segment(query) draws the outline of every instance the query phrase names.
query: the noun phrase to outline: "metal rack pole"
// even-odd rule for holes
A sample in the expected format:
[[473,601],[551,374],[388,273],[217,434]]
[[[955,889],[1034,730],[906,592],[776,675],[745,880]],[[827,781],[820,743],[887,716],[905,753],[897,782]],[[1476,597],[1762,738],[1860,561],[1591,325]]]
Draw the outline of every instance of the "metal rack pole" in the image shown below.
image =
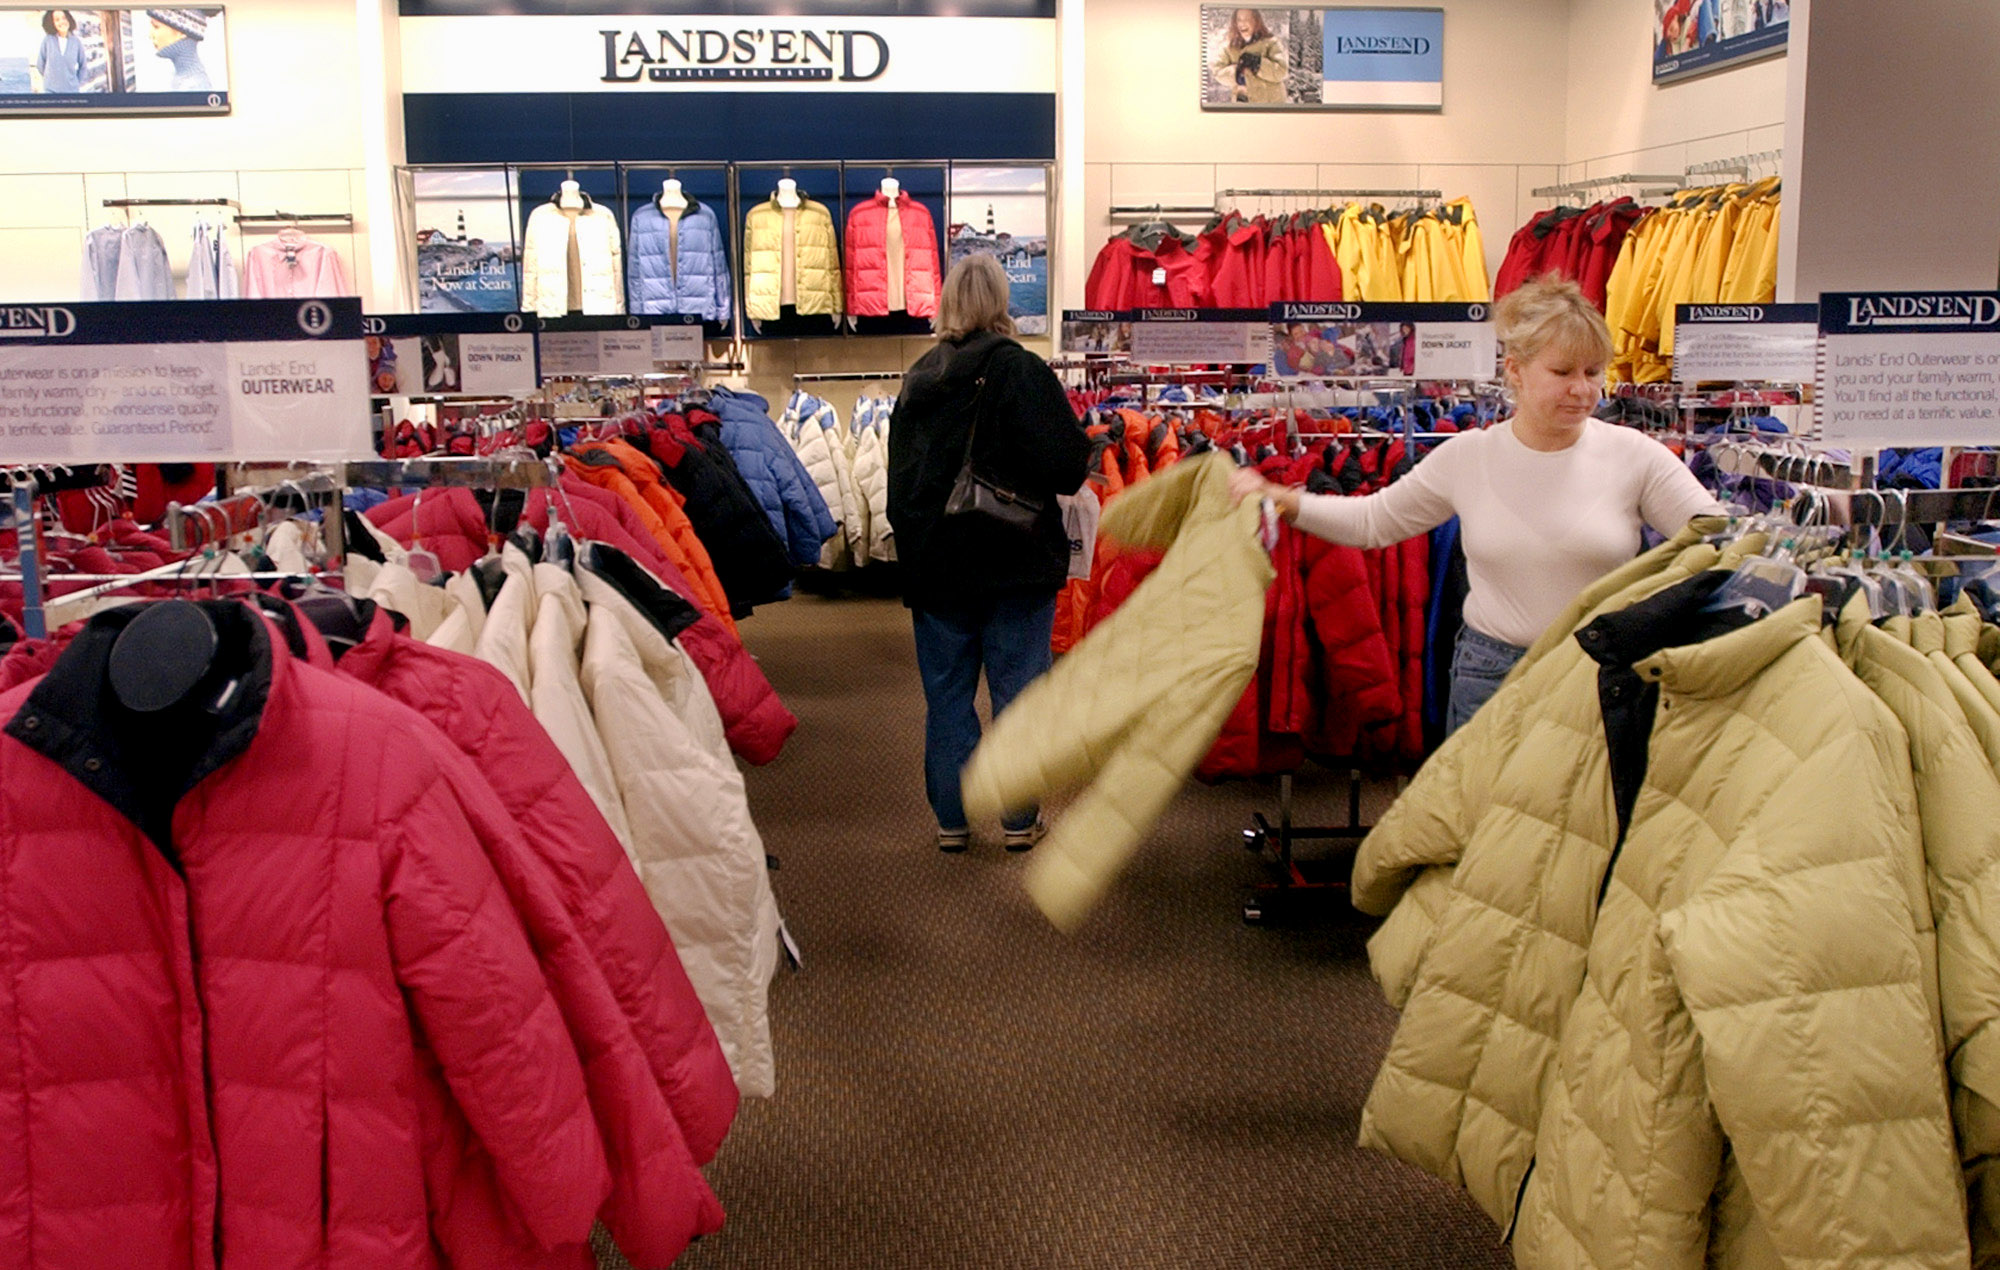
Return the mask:
[[21,480],[12,485],[12,501],[23,590],[23,628],[28,638],[40,640],[47,637],[41,573],[41,545],[39,519],[36,508],[37,488],[33,481]]

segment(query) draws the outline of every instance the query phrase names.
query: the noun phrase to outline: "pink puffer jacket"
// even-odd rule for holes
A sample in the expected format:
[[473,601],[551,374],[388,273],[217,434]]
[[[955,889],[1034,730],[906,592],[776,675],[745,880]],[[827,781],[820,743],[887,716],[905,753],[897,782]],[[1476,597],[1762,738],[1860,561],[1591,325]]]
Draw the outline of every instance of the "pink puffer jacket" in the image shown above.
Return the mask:
[[130,608],[94,618],[48,677],[0,696],[0,1019],[0,1266],[97,1270],[190,1270],[217,1265],[412,1270],[478,1263],[430,1218],[427,1109],[451,1102],[489,1156],[512,1217],[541,1245],[568,1245],[586,1237],[611,1187],[603,1149],[565,1023],[489,857],[523,848],[487,840],[478,773],[418,715],[366,687],[296,662],[250,609],[220,601],[204,606],[247,667],[169,820],[156,819],[140,779],[162,761],[113,725],[104,668]]

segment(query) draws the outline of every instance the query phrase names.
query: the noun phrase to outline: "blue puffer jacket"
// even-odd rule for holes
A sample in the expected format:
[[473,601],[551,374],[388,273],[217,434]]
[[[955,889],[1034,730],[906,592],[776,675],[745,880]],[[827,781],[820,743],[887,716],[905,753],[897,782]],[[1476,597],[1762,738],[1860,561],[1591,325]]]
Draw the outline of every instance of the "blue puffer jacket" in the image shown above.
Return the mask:
[[763,506],[780,538],[786,542],[789,558],[796,567],[818,564],[823,543],[840,529],[809,472],[770,416],[767,400],[757,394],[715,388],[708,406],[720,419],[720,436],[751,492]]
[[632,216],[628,244],[628,311],[632,313],[665,313],[696,314],[708,321],[728,322],[732,315],[731,279],[720,223],[711,208],[690,198],[674,237],[667,218],[654,199],[647,199]]

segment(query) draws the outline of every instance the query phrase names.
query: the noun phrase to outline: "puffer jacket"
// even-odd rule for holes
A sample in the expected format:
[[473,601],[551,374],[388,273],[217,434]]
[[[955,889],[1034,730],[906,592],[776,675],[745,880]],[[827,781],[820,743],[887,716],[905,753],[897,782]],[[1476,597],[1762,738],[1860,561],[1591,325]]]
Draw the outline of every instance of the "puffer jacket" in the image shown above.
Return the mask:
[[[388,613],[373,609],[362,641],[335,661],[327,644],[306,621],[293,624],[312,664],[341,672],[424,714],[485,775],[521,833],[518,855],[496,855],[492,862],[525,924],[583,1063],[586,1085],[611,1166],[614,1189],[601,1218],[625,1255],[641,1264],[664,1265],[676,1258],[693,1238],[720,1229],[723,1212],[696,1167],[712,1157],[733,1118],[738,1096],[724,1057],[665,930],[620,845],[540,726],[491,667],[396,634]],[[475,1184],[500,1199],[485,1159],[462,1171],[454,1191]]]
[[[1512,1237],[1522,1266],[1961,1265],[1967,1261],[1963,1197],[1910,874],[1919,852],[1906,736],[1892,715],[1819,638],[1819,600],[1811,596],[1753,624],[1701,640],[1701,606],[1721,575],[1687,576],[1715,551],[1702,547],[1636,582],[1572,639],[1531,656],[1473,722],[1449,739],[1365,842],[1355,864],[1353,900],[1367,912],[1424,910],[1370,941],[1378,976],[1404,1013],[1363,1113],[1362,1141],[1461,1184]],[[1631,719],[1642,748],[1606,752],[1608,720]]]
[[733,314],[732,281],[725,248],[724,233],[714,210],[691,197],[675,225],[654,199],[647,199],[632,215],[629,237],[628,312],[640,314],[695,314],[710,322],[729,323]]
[[779,956],[779,919],[762,842],[750,813],[743,779],[730,759],[716,710],[691,661],[667,633],[678,623],[669,615],[663,630],[659,605],[680,602],[637,569],[590,548],[580,560],[576,579],[590,610],[580,676],[633,827],[632,858],[702,1000],[743,1095],[767,1098],[775,1085],[766,996]]
[[1991,938],[1991,913],[2000,912],[2000,782],[1938,668],[1925,655],[1870,624],[1866,600],[1856,596],[1841,609],[1836,643],[1844,660],[1896,715],[1908,736],[1919,809],[1925,870],[1916,898],[1925,933],[1937,998],[1933,1000],[1949,1061],[1953,1115],[1967,1186],[1974,1265],[2000,1263],[2000,1190],[1990,1180],[2000,1148],[2000,1006],[2000,950]]
[[684,499],[686,514],[707,549],[734,616],[747,616],[756,606],[781,597],[789,586],[792,574],[786,546],[718,440],[712,447],[697,435],[687,416],[664,414],[645,438],[645,448],[661,468],[666,479]]
[[1065,930],[1077,927],[1203,756],[1256,670],[1262,637],[1265,593],[1275,574],[1258,537],[1259,507],[1253,499],[1237,505],[1229,494],[1231,460],[1219,454],[1188,460],[1120,497],[1104,514],[1103,536],[1167,553],[1164,561],[1123,605],[1012,703],[988,731],[963,773],[967,814],[988,817],[1088,785],[1051,831],[1027,873],[1030,895],[1052,922]]
[[[840,316],[844,310],[841,262],[832,214],[825,205],[806,197],[795,211],[794,269],[797,314]],[[776,321],[782,314],[782,279],[785,245],[785,212],[774,197],[751,208],[745,217],[745,259],[744,315],[754,321]]]
[[580,443],[570,448],[565,462],[570,473],[616,495],[634,511],[654,541],[696,590],[695,602],[733,634],[737,633],[729,601],[710,554],[685,511],[683,502],[663,480],[661,469],[646,455],[621,440]]
[[[846,228],[846,284],[847,312],[858,317],[884,317],[890,313],[888,230],[891,202],[879,192],[849,209]],[[917,198],[902,196],[894,204],[903,240],[903,312],[914,318],[934,318],[941,281],[939,251],[935,223],[929,209]]]
[[[523,238],[521,310],[545,317],[561,317],[569,314],[569,245],[571,222],[565,211],[551,202],[537,207],[529,216]],[[624,273],[620,230],[615,214],[607,207],[586,198],[586,208],[574,219],[581,266],[582,315],[610,315],[624,312]]]
[[751,492],[756,496],[780,537],[786,541],[792,564],[800,568],[817,564],[823,544],[840,528],[812,477],[771,417],[767,400],[757,394],[718,388],[711,395],[710,406],[718,420],[716,433]]
[[297,662],[248,607],[220,600],[202,605],[221,634],[222,659],[246,671],[199,752],[179,756],[192,788],[178,797],[135,776],[162,759],[115,726],[105,684],[112,645],[136,613],[129,607],[95,617],[47,677],[0,697],[0,851],[5,851],[7,1055],[0,1082],[0,1245],[19,1266],[179,1270],[230,1264],[431,1269],[440,1256],[478,1265],[465,1230],[435,1211],[428,1183],[455,1165],[429,1157],[431,1113],[454,1104],[491,1160],[500,1189],[534,1241],[551,1248],[584,1240],[611,1185],[574,1045],[490,858],[516,830],[466,759],[420,715],[359,684]]
[[795,390],[777,424],[820,494],[840,530],[823,545],[818,562],[823,569],[845,568],[866,561],[867,510],[854,483],[851,461],[842,442],[839,419],[831,404],[810,394]]
[[[682,640],[697,662],[726,721],[732,750],[754,765],[774,760],[798,724],[740,641],[704,613]],[[632,512],[616,496],[566,476],[560,490],[530,490],[520,522],[546,532],[552,508],[573,534],[620,549],[692,603],[695,590],[643,531]],[[445,570],[463,571],[486,555],[489,531],[484,511],[469,489],[452,488],[411,495],[388,501],[367,512],[368,520],[403,545],[412,543],[419,513],[423,545],[437,554]]]
[[855,488],[867,508],[866,558],[874,562],[893,562],[897,558],[893,528],[888,517],[888,437],[895,399],[863,398],[857,402],[850,439]]

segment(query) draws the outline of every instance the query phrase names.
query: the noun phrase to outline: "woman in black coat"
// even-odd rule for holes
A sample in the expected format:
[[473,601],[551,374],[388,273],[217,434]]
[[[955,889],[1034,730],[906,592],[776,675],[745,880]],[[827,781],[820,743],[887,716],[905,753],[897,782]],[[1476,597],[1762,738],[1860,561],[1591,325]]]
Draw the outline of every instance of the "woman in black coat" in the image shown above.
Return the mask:
[[[1086,477],[1092,447],[1057,378],[1044,362],[1012,339],[1007,279],[996,258],[975,254],[954,265],[943,286],[936,319],[940,342],[908,371],[890,426],[888,506],[927,699],[926,785],[943,851],[964,851],[970,838],[960,794],[960,774],[981,736],[974,700],[982,667],[996,715],[1048,665],[1056,599],[1067,578],[1070,551],[1056,496],[1076,493]],[[1042,501],[1032,529],[1014,528],[975,513],[947,515],[945,509],[971,440],[973,469],[1005,488]],[[1003,826],[1008,850],[1027,850],[1041,837],[1039,818],[1031,811]]]

